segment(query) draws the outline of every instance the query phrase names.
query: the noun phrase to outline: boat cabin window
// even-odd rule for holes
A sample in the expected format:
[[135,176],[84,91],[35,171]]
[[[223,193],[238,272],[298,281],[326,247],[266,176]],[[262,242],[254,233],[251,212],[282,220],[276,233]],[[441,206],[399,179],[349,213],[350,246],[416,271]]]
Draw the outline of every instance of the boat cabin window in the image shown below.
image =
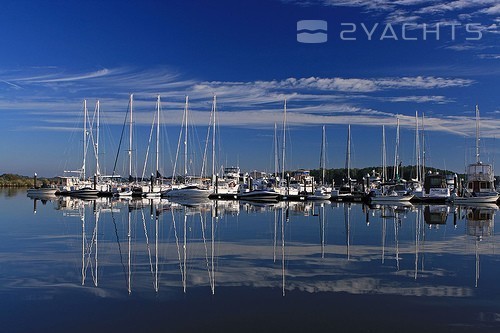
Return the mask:
[[490,187],[490,183],[488,182],[480,182],[480,188],[483,189],[489,189]]
[[443,184],[443,179],[440,177],[433,177],[429,179],[430,185],[432,187],[441,187]]
[[491,165],[485,164],[486,165],[481,164],[477,165],[477,164],[473,165],[470,165],[468,168],[468,174],[490,174],[492,173],[492,169]]

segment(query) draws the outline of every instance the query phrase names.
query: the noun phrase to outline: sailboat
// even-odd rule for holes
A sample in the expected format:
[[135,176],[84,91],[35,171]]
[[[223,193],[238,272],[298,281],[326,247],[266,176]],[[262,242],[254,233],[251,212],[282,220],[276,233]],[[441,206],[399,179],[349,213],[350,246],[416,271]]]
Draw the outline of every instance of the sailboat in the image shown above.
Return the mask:
[[[194,183],[191,184],[187,182],[188,178],[188,135],[188,96],[186,96],[184,112],[183,118],[184,142],[184,184],[179,187],[174,187],[171,189],[165,191],[161,193],[161,197],[191,199],[208,198],[212,192],[212,190]],[[174,168],[174,174],[175,172],[175,166]]]
[[346,162],[345,167],[347,180],[338,188],[332,190],[331,197],[333,200],[342,201],[361,201],[364,196],[364,193],[357,190],[356,185],[356,180],[351,178],[351,127],[349,123],[348,128],[347,136],[346,157]]
[[[409,202],[413,198],[413,194],[409,194],[405,191],[399,191],[397,187],[401,184],[391,184],[381,183],[378,187],[371,190],[368,195],[368,200],[371,202],[385,203],[402,202]],[[383,127],[383,144],[382,142],[383,147],[382,151],[383,155],[382,157],[383,165],[383,178],[385,178],[386,168],[385,162],[386,160],[385,151],[386,153],[385,144],[385,127]],[[395,164],[397,164],[398,157],[399,133],[399,117],[397,123],[397,128],[396,151]],[[397,171],[395,171],[395,178],[399,178],[397,175]]]
[[[415,117],[416,123],[415,135],[416,159],[416,179],[413,180],[413,188],[412,192],[415,200],[425,202],[432,202],[441,203],[449,200],[451,195],[449,188],[446,181],[446,175],[437,173],[425,173],[425,150],[424,137],[422,134],[422,159],[420,153],[419,130],[418,114],[417,112]],[[423,130],[424,117],[422,114],[422,132]]]
[[453,203],[463,204],[474,203],[494,203],[499,199],[499,194],[495,191],[494,182],[495,181],[493,168],[492,164],[488,164],[481,162],[480,158],[479,135],[479,109],[476,104],[476,162],[468,165],[466,170],[467,176],[467,180],[465,186],[452,196]]
[[118,148],[117,155],[115,159],[113,170],[113,176],[115,176],[116,167],[118,159],[118,155],[120,151],[120,148],[123,136],[127,123],[127,118],[128,116],[129,136],[129,147],[127,151],[128,155],[128,169],[129,174],[128,179],[128,184],[118,184],[113,190],[113,195],[123,198],[128,198],[132,197],[133,193],[133,189],[132,164],[132,157],[133,129],[133,94],[130,94],[129,99],[129,103],[124,122],[122,130],[122,135],[120,138],[120,144]]
[[267,178],[258,179],[255,183],[251,177],[250,177],[246,186],[241,186],[238,198],[243,200],[260,201],[277,201],[280,196],[284,199],[288,199],[288,196],[298,194],[298,190],[296,193],[290,193],[291,189],[289,185],[289,176],[285,174],[286,133],[287,115],[287,102],[285,98],[284,102],[283,117],[282,155],[281,176],[278,176],[278,154],[277,135],[276,137],[277,130],[276,123],[275,126],[274,150],[275,156],[275,177],[276,183],[274,188],[270,187]]
[[332,188],[327,186],[325,181],[326,165],[326,145],[325,126],[322,126],[322,140],[320,158],[320,169],[322,173],[321,184],[317,186],[313,194],[309,194],[307,197],[308,200],[328,200],[331,198],[331,194]]
[[[162,186],[160,177],[161,177],[159,169],[159,157],[160,135],[160,115],[161,105],[160,96],[158,94],[156,104],[156,113],[155,117],[156,123],[156,140],[155,149],[156,147],[155,156],[155,160],[156,166],[155,171],[155,175],[151,175],[150,184],[142,187],[142,191],[144,196],[149,198],[154,197],[160,197],[162,191],[166,189]],[[144,179],[147,157],[146,158],[142,178]]]
[[97,175],[94,175],[94,179],[93,188],[91,187],[91,183],[86,180],[86,166],[87,146],[87,142],[89,133],[87,129],[87,102],[88,101],[84,100],[84,104],[83,133],[83,162],[81,170],[81,176],[80,181],[71,188],[69,190],[67,193],[68,195],[78,197],[96,197],[99,191],[96,188],[97,179]]
[[216,159],[217,141],[218,115],[217,110],[217,100],[216,95],[214,95],[209,126],[207,133],[207,137],[201,175],[205,175],[207,157],[207,149],[210,141],[209,139],[211,133],[211,148],[212,176],[212,191],[211,198],[225,199],[236,199],[240,186],[240,171],[239,167],[227,167],[223,168],[223,173],[221,178],[217,171]]

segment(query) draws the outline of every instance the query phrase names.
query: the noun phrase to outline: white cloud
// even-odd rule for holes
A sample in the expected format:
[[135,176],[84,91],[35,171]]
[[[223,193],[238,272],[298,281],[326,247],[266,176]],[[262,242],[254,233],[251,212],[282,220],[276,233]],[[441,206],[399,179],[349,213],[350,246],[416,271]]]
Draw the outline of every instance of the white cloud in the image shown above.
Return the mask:
[[500,4],[498,3],[490,7],[484,8],[486,9],[481,10],[481,12],[490,15],[500,15]]
[[[386,106],[393,110],[395,103],[441,104],[452,103],[453,99],[443,95],[417,95],[415,91],[423,92],[437,89],[454,88],[458,89],[475,84],[472,79],[430,76],[365,78],[322,77],[286,78],[278,80],[238,81],[205,81],[185,78],[165,68],[143,71],[121,68],[83,73],[60,74],[61,70],[54,68],[22,73],[0,73],[0,79],[21,86],[9,99],[0,99],[0,109],[4,111],[29,112],[38,129],[53,129],[58,126],[65,127],[75,123],[75,117],[82,109],[82,100],[87,97],[89,108],[99,98],[108,124],[121,125],[128,102],[128,94],[133,92],[135,97],[136,123],[150,125],[155,105],[155,96],[159,93],[162,98],[162,108],[169,115],[163,120],[167,125],[180,125],[185,96],[189,94],[191,114],[195,125],[203,126],[207,124],[213,94],[217,94],[221,125],[236,126],[270,127],[281,121],[284,97],[288,98],[289,122],[292,126],[304,126],[324,124],[353,124],[370,126],[395,125],[395,111],[385,111]],[[443,131],[463,136],[473,134],[473,121],[469,118],[454,119],[429,117],[427,130]],[[485,126],[485,135],[494,135],[494,128],[500,128],[500,120],[484,119],[485,123],[494,125]],[[413,127],[413,117],[401,116],[402,126]],[[405,105],[401,113],[410,112]]]
[[400,102],[421,103],[432,103],[443,104],[452,102],[452,100],[444,96],[400,96],[396,97],[390,97],[385,99],[392,102]]
[[54,74],[52,78],[48,77],[40,78],[31,78],[19,79],[22,81],[32,83],[48,83],[67,82],[83,80],[102,77],[111,74],[110,70],[106,69],[102,69],[94,72],[80,74],[75,76],[69,75],[71,76],[66,76],[62,75]]
[[17,89],[21,89],[21,87],[20,86],[10,82],[4,80],[0,80],[0,82],[4,83],[5,84],[11,86],[9,87],[13,87]]
[[248,82],[244,83],[238,82],[207,82],[203,84],[203,89],[210,90],[210,85],[213,89],[224,87],[234,87],[243,86],[254,89],[256,88],[272,90],[313,90],[337,92],[372,92],[393,89],[430,89],[456,87],[463,87],[471,85],[474,81],[468,79],[456,78],[447,78],[428,76],[429,77],[418,76],[414,77],[400,77],[378,78],[367,79],[355,78],[322,78],[318,77],[300,78],[289,78],[284,80],[262,81]]
[[497,60],[500,59],[500,54],[482,54],[478,55],[479,58],[484,59],[493,59]]

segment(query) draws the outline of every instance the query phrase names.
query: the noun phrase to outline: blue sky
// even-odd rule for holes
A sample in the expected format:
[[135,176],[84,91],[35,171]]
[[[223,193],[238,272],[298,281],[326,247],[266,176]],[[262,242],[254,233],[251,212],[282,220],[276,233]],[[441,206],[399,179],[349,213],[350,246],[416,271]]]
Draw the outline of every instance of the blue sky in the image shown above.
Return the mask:
[[[81,166],[81,128],[83,99],[87,99],[90,112],[99,98],[102,110],[101,163],[106,172],[111,172],[130,92],[135,96],[137,169],[142,169],[157,93],[162,97],[162,171],[168,175],[176,148],[185,96],[189,94],[192,125],[196,128],[197,145],[203,148],[213,94],[217,94],[220,129],[220,160],[225,165],[239,165],[246,170],[272,170],[273,123],[282,121],[283,100],[287,97],[289,134],[286,163],[291,168],[318,168],[322,125],[326,125],[329,167],[344,167],[347,124],[352,124],[353,167],[381,165],[381,126],[386,125],[388,161],[393,161],[396,115],[400,115],[402,164],[414,164],[414,111],[425,114],[426,164],[458,171],[473,159],[474,133],[474,109],[477,102],[481,111],[482,160],[494,162],[498,152],[496,140],[500,127],[500,1],[367,0],[277,1],[129,1],[19,1],[3,3],[0,13],[0,34],[2,45],[0,56],[0,173],[41,174],[47,176],[61,175],[64,169],[75,169]],[[324,20],[328,25],[326,43],[298,43],[296,22],[301,20]],[[439,40],[436,35],[436,24],[440,25]]]

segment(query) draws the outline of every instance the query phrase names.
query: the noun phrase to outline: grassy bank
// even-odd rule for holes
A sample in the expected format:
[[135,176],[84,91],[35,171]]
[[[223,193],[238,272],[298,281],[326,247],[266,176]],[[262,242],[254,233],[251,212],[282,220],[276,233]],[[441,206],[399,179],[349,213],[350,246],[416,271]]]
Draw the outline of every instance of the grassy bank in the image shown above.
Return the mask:
[[[0,177],[0,187],[7,187],[26,188],[33,187],[34,183],[34,178],[32,177],[25,176],[14,174],[2,174]],[[37,186],[41,186],[45,184],[49,184],[54,182],[52,180],[45,178],[37,178]]]

